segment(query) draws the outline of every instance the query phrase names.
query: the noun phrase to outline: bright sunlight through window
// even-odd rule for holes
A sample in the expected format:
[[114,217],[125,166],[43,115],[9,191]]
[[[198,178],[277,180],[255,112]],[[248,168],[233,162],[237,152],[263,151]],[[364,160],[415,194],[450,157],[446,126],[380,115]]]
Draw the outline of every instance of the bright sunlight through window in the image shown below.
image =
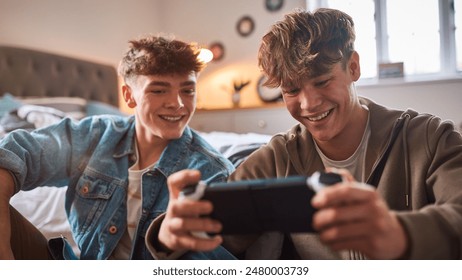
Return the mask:
[[377,67],[379,63],[395,63],[400,62],[404,63],[404,74],[407,76],[427,74],[454,74],[458,71],[462,71],[462,0],[314,0],[307,0],[307,7],[311,10],[321,7],[328,7],[341,10],[352,16],[355,23],[356,35],[356,42],[355,47],[360,56],[362,78],[377,78]]

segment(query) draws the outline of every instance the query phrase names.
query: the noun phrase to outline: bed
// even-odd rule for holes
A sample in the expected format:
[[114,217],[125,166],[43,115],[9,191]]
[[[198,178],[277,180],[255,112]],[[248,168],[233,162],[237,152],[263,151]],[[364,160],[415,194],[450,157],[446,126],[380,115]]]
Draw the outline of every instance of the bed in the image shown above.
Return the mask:
[[[18,128],[31,130],[54,123],[65,117],[80,119],[87,116],[103,114],[114,114],[125,115],[118,108],[118,78],[116,70],[113,66],[92,61],[29,49],[7,46],[0,46],[0,138]],[[59,188],[52,186],[44,186],[27,192],[20,192],[11,199],[11,204],[41,230],[48,239],[62,235],[72,242],[77,255],[79,251],[73,240],[64,209],[64,195],[67,188]],[[240,134],[227,132],[212,131],[212,132],[199,132],[202,136],[227,157],[237,166],[252,152],[270,139],[270,135],[251,133]]]

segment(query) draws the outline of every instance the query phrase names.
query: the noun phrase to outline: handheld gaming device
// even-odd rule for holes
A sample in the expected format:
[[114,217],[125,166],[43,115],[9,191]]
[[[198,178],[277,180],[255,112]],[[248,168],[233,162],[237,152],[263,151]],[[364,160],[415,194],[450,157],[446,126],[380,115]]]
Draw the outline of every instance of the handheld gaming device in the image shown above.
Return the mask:
[[[221,234],[248,234],[269,231],[292,232],[313,232],[312,223],[312,217],[316,210],[311,205],[311,200],[315,193],[325,187],[341,182],[343,177],[336,173],[315,172],[312,176],[291,176],[282,178],[259,179],[228,182],[212,183],[208,185],[201,180],[198,184],[185,187],[180,194],[180,199],[203,200],[210,200],[213,204],[213,211],[209,216],[221,222],[223,226]],[[203,232],[192,232],[196,237],[209,238],[210,234]]]

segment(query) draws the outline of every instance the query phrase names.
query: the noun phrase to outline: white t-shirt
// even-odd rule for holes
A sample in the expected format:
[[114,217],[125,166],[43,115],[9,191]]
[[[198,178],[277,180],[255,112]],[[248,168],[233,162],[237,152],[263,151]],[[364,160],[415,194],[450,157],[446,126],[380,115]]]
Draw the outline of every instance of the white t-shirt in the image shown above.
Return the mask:
[[341,169],[346,169],[352,174],[356,181],[360,182],[364,182],[366,180],[365,175],[365,160],[368,143],[371,133],[369,123],[369,113],[368,115],[367,124],[360,144],[352,156],[345,160],[337,161],[331,159],[324,155],[314,140],[316,149],[325,167],[331,167]]

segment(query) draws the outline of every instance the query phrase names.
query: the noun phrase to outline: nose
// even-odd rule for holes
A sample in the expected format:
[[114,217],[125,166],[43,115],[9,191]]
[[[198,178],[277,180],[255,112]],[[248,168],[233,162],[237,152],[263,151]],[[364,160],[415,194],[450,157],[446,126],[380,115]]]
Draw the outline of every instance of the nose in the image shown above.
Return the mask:
[[303,87],[300,92],[299,97],[300,108],[303,110],[312,111],[316,111],[316,108],[320,106],[322,103],[322,96],[314,89],[310,87]]
[[184,103],[182,99],[180,94],[176,93],[171,93],[167,99],[165,103],[165,106],[166,108],[178,110],[184,107]]

